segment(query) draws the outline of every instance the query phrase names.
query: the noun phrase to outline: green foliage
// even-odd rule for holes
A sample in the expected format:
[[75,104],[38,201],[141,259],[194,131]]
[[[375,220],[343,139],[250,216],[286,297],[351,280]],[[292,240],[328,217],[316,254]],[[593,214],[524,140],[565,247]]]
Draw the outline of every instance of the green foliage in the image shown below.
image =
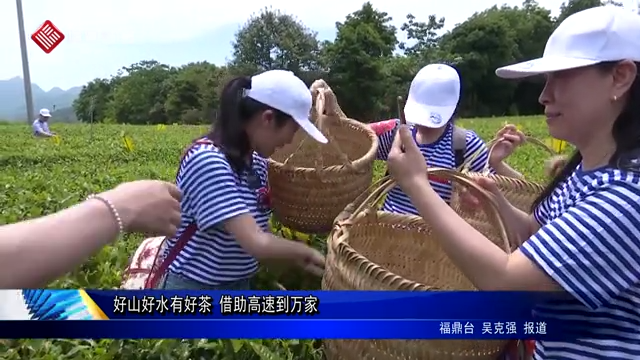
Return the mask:
[[120,123],[130,122],[136,124],[151,123],[149,124],[168,123],[168,118],[164,106],[168,92],[167,84],[175,73],[175,69],[155,61],[144,61],[122,69],[128,74],[126,81],[122,81],[112,91],[112,98],[110,103],[108,115]]
[[[121,125],[51,125],[61,138],[59,145],[48,139],[36,139],[31,136],[28,126],[0,124],[0,130],[6,136],[0,146],[0,180],[4,191],[0,192],[0,202],[3,206],[0,224],[12,223],[53,213],[83,200],[88,194],[106,190],[122,182],[146,178],[173,181],[179,157],[184,147],[208,129],[203,126],[169,125],[165,127]],[[5,360],[91,359],[100,360],[163,360],[168,359],[185,360],[198,359],[255,360],[269,359],[284,360],[318,360],[323,358],[320,341],[310,340],[98,340],[35,340],[26,339],[0,342],[0,353]],[[122,274],[128,260],[143,239],[141,235],[129,234],[103,249],[72,272],[51,284],[51,288],[116,288],[120,286]],[[297,269],[280,264],[261,269],[256,282],[256,289],[275,290],[278,283],[291,290],[320,288],[320,280]],[[469,119],[458,122],[462,126],[475,131],[486,140],[490,140],[505,121],[517,124],[527,133],[540,139],[548,137],[545,122],[537,117],[523,118]],[[519,149],[509,160],[510,165],[526,174],[527,178],[536,181],[543,181],[543,161],[548,155],[540,149],[528,146]],[[326,251],[326,241],[324,236],[297,234],[285,229],[274,220],[272,224],[273,231],[293,240],[305,241],[321,251]],[[121,134],[126,134],[134,142],[134,151],[126,151]],[[377,162],[375,166],[375,178],[382,177],[386,170],[385,163]]]
[[442,29],[444,27],[445,19],[444,17],[437,19],[435,15],[429,15],[427,22],[418,21],[413,14],[409,14],[406,16],[407,22],[402,25],[401,30],[406,32],[407,38],[415,43],[409,47],[404,43],[400,43],[399,47],[408,57],[423,56],[428,55],[429,51],[438,48],[438,36],[437,31]]
[[338,32],[335,41],[326,47],[328,62],[331,72],[329,80],[346,114],[359,114],[358,118],[364,121],[373,121],[381,111],[382,105],[379,100],[384,96],[387,89],[387,82],[384,76],[384,66],[391,57],[393,51],[397,45],[396,30],[390,23],[391,19],[387,13],[376,11],[368,1],[361,9],[347,16],[345,22],[336,24]]
[[580,11],[607,3],[618,5],[615,1],[587,0],[571,0],[562,4],[560,8],[560,13],[556,20],[558,24],[564,20],[567,17],[572,14]]
[[111,101],[112,97],[112,91],[120,80],[120,78],[116,77],[111,79],[96,79],[90,82],[82,89],[78,98],[74,101],[73,106],[75,112],[78,119],[87,122],[91,122],[92,120],[99,121],[107,117],[107,107]]
[[233,44],[233,63],[254,65],[257,70],[287,69],[299,74],[301,70],[311,70],[318,69],[320,47],[316,33],[306,27],[292,16],[266,7],[257,16],[253,15],[236,34],[236,38]]

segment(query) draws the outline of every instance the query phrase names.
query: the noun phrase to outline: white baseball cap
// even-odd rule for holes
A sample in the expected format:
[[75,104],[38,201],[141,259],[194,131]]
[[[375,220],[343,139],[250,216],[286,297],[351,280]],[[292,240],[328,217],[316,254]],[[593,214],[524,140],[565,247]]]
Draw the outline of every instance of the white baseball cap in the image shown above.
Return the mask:
[[422,68],[416,75],[411,84],[407,101],[404,108],[406,122],[431,128],[439,128],[447,124],[453,115],[459,102],[460,94],[460,77],[456,70],[450,66],[443,64],[431,64]]
[[542,57],[537,59],[496,69],[496,75],[502,78],[521,78],[534,75],[589,66],[602,62],[627,60],[640,61],[640,16],[622,7],[608,5],[587,9],[571,15],[564,20],[551,35],[548,40]]
[[39,114],[44,117],[51,117],[50,111],[48,109],[44,108],[39,111]]
[[327,139],[322,133],[309,119],[312,106],[312,97],[309,89],[302,80],[289,71],[283,70],[270,70],[251,77],[251,89],[246,90],[245,95],[253,99],[289,115],[296,121],[305,132],[320,143],[328,143]]

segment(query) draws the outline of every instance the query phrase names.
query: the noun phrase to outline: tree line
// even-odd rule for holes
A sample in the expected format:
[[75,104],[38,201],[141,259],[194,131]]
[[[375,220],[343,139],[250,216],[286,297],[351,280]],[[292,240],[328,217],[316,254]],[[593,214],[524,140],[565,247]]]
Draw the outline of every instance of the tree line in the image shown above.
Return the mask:
[[[599,0],[570,0],[562,4],[557,17],[552,17],[550,10],[542,7],[534,0],[525,0],[521,6],[495,6],[476,13],[462,23],[442,34],[446,19],[433,14],[422,20],[409,13],[399,29],[394,26],[389,15],[368,2],[336,25],[337,35],[333,41],[319,41],[315,32],[293,16],[269,7],[249,18],[235,35],[231,60],[226,65],[216,65],[203,61],[175,67],[152,60],[144,60],[123,68],[110,78],[94,80],[86,84],[72,106],[77,118],[83,121],[139,124],[208,123],[215,119],[220,91],[228,79],[272,69],[289,69],[309,84],[321,77],[332,86],[345,113],[352,118],[366,122],[396,116],[396,97],[407,93],[412,78],[421,67],[434,62],[451,64],[459,71],[462,81],[462,93],[458,116],[475,117],[539,114],[542,110],[536,99],[544,86],[541,80],[505,81],[494,76],[495,68],[511,63],[538,57],[542,54],[548,37],[563,19],[577,11],[604,4]],[[407,43],[399,42],[399,31],[406,33]]]

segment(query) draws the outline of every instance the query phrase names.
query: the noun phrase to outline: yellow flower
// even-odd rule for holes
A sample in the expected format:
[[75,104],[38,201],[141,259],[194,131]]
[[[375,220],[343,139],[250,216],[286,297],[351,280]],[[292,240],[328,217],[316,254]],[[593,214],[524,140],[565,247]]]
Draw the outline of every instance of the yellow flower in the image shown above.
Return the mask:
[[123,135],[123,143],[125,148],[128,152],[132,152],[134,149],[134,144],[132,138],[127,135]]
[[561,153],[565,150],[567,146],[567,142],[559,139],[551,138],[546,141],[546,144],[553,150],[557,153]]

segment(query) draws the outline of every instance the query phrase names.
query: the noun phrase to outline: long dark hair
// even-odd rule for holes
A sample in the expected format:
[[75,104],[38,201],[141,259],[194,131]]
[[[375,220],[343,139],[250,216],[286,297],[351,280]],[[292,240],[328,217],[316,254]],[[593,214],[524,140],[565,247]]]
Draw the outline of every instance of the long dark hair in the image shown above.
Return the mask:
[[251,78],[245,76],[232,79],[223,88],[220,98],[218,116],[212,125],[212,130],[207,136],[225,155],[234,170],[239,173],[245,170],[248,165],[247,159],[253,151],[245,126],[251,121],[256,114],[269,110],[275,112],[275,118],[277,126],[282,126],[292,117],[280,111],[244,95],[247,90],[251,89]]
[[[629,89],[628,98],[623,110],[614,122],[612,129],[612,135],[616,145],[616,150],[609,160],[609,166],[617,168],[630,169],[639,167],[634,160],[640,158],[638,151],[640,147],[640,75],[637,75],[635,80]],[[571,175],[582,161],[582,155],[579,151],[575,151],[568,160],[563,168],[552,179],[542,192],[533,203],[531,210],[533,211],[538,205],[553,193],[553,191]],[[595,66],[602,71],[611,71],[618,61],[600,63]],[[636,62],[636,67],[640,72],[640,63]]]

